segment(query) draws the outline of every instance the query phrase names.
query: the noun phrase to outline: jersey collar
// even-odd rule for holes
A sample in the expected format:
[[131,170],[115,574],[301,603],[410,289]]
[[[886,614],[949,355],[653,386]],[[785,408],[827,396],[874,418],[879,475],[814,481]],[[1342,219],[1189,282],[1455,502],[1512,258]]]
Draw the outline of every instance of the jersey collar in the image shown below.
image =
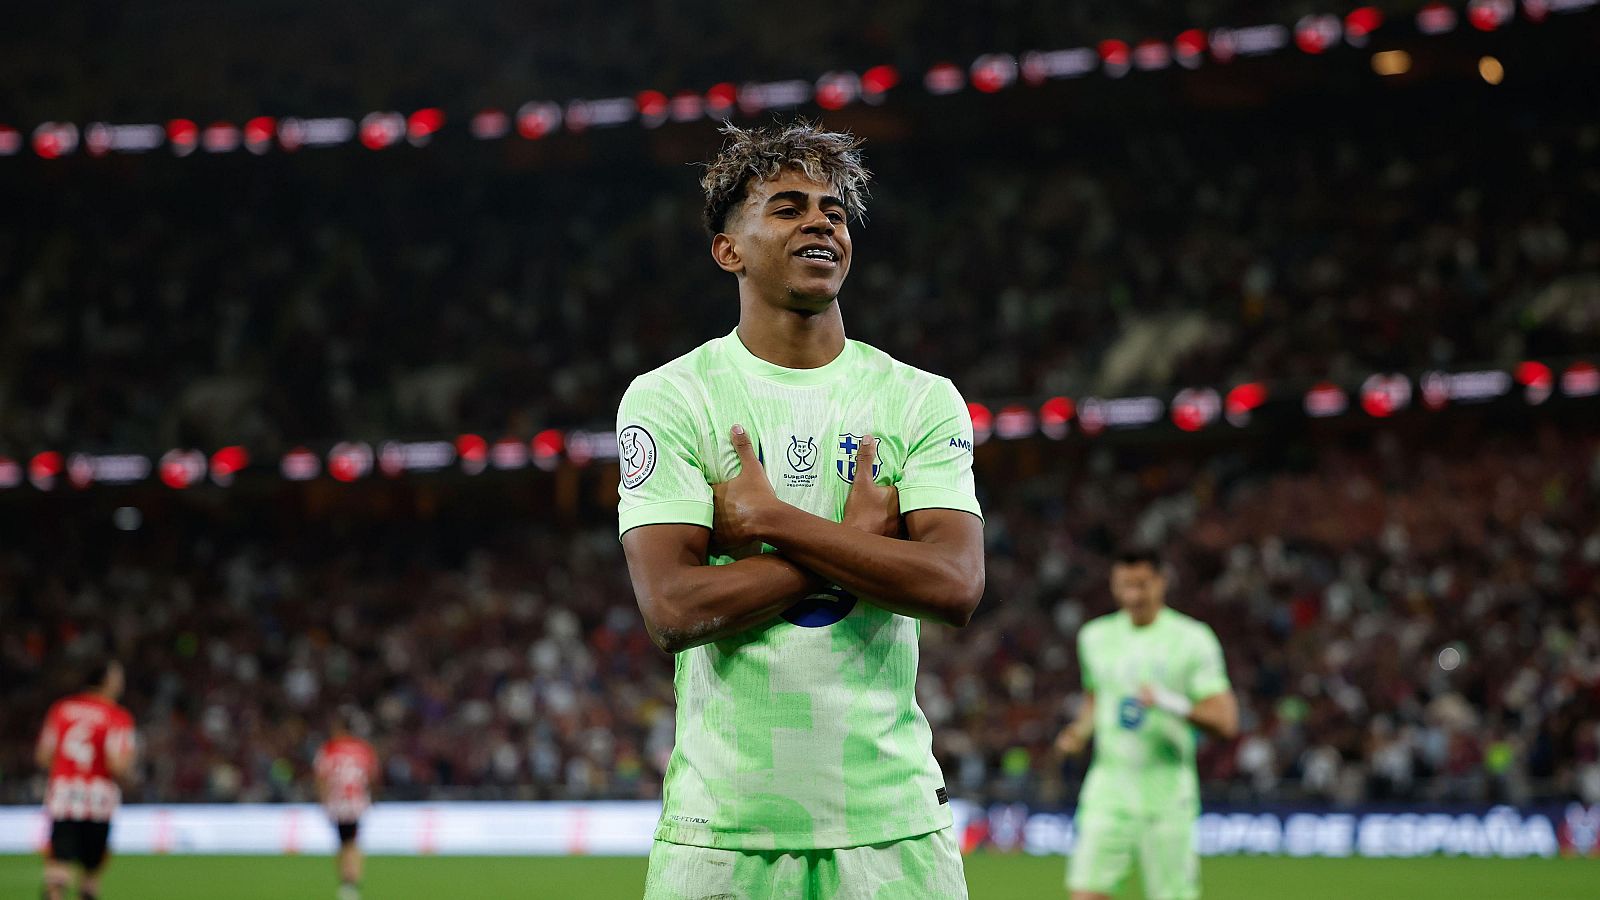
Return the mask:
[[856,343],[847,339],[844,348],[837,357],[821,367],[805,369],[786,368],[756,357],[745,346],[740,339],[736,328],[721,341],[725,354],[735,367],[748,374],[788,385],[803,386],[825,384],[847,374],[857,352]]

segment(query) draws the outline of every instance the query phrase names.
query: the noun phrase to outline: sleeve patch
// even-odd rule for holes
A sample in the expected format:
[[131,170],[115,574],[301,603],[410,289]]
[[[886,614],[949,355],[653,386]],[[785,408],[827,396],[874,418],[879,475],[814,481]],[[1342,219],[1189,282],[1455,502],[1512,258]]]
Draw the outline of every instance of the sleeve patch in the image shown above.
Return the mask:
[[621,484],[627,489],[632,490],[643,484],[654,471],[657,458],[656,444],[650,433],[643,427],[636,425],[630,425],[618,432],[619,455],[621,466]]

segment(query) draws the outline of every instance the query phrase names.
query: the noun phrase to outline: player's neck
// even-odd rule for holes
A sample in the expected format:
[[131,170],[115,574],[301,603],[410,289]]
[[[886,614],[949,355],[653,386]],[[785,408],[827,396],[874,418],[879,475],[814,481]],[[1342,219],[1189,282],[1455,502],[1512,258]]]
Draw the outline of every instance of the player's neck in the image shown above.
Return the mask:
[[1137,612],[1129,611],[1129,616],[1134,627],[1139,628],[1147,627],[1155,622],[1164,608],[1164,605],[1158,605],[1153,607],[1147,612],[1142,610]]
[[785,368],[800,369],[821,368],[838,357],[845,347],[845,333],[838,305],[834,303],[819,313],[807,314],[781,309],[750,298],[741,298],[741,312],[737,332],[740,340],[751,354],[762,360]]

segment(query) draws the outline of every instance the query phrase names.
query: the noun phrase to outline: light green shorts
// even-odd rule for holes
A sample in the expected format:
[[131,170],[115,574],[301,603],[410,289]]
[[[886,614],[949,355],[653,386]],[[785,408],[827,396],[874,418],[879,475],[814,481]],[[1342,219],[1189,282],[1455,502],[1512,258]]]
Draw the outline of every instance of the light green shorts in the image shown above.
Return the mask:
[[1195,844],[1196,817],[1179,812],[1166,817],[1144,817],[1079,808],[1075,821],[1076,842],[1068,865],[1067,886],[1072,890],[1116,895],[1137,859],[1146,897],[1150,900],[1197,900],[1200,896],[1198,855]]
[[962,859],[951,828],[884,844],[840,849],[789,851],[743,851],[709,848],[656,841],[651,851],[644,900],[964,900],[968,897]]

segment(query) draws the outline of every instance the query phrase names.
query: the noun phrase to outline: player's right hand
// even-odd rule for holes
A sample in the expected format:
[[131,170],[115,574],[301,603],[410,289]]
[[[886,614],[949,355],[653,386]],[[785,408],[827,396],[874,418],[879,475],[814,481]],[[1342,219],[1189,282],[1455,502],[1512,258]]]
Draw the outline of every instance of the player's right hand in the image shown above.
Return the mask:
[[878,485],[871,476],[877,461],[878,439],[869,434],[862,438],[860,447],[857,452],[856,475],[847,498],[842,520],[843,524],[871,534],[900,538],[904,536],[903,519],[899,509],[897,488],[892,485]]
[[753,545],[758,548],[764,537],[761,529],[762,515],[779,501],[765,473],[749,435],[741,425],[735,425],[730,433],[731,442],[740,462],[740,472],[728,481],[713,485],[713,520],[711,546],[723,550],[746,549]]

